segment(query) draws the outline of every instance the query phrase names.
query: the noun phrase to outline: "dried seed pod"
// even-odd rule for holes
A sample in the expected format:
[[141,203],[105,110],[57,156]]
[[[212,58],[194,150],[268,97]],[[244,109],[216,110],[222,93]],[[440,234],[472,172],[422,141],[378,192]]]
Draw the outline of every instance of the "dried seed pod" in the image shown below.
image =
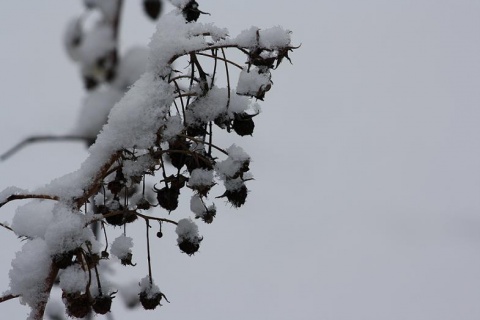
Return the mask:
[[139,295],[140,297],[140,301],[145,310],[152,310],[161,305],[160,302],[162,298],[162,293],[158,292],[155,293],[142,291]]
[[159,0],[144,0],[143,4],[145,13],[152,19],[155,20],[158,18],[161,12],[162,8],[162,2]]
[[106,296],[102,295],[94,298],[92,303],[92,307],[95,313],[100,314],[104,314],[108,313],[111,309],[112,302],[113,298],[114,297],[110,295]]
[[83,76],[83,80],[85,89],[88,91],[95,89],[98,85],[98,81],[93,77],[89,76]]
[[186,164],[186,160],[188,156],[186,153],[188,152],[190,145],[185,139],[176,139],[174,140],[169,142],[169,151],[172,151],[168,153],[172,165],[179,170]]
[[229,202],[235,207],[237,208],[242,206],[246,201],[247,195],[248,195],[248,191],[247,187],[243,184],[240,188],[231,190],[226,190],[224,194],[222,196],[216,197],[219,198],[226,197]]
[[72,317],[79,318],[83,318],[87,316],[90,312],[91,308],[91,303],[87,295],[88,294],[82,294],[78,292],[74,293],[69,293],[63,292],[62,296],[65,303],[66,309],[67,314]]
[[208,224],[212,223],[214,218],[215,218],[216,214],[216,209],[214,205],[211,205],[206,211],[201,217],[201,218],[204,222]]
[[178,199],[180,192],[178,189],[169,187],[165,187],[161,189],[155,189],[155,190],[157,194],[157,200],[160,206],[165,209],[169,211],[171,211],[175,210],[178,206]]
[[180,250],[190,256],[194,254],[199,250],[200,244],[200,243],[203,239],[201,236],[200,238],[196,238],[194,241],[188,238],[183,238],[178,244]]
[[184,16],[187,21],[188,22],[197,21],[199,17],[202,12],[198,10],[198,6],[199,6],[197,2],[193,0],[192,0],[186,4],[182,11],[183,16]]
[[145,198],[142,198],[137,202],[136,207],[137,205],[137,209],[143,210],[147,210],[151,208],[151,205],[149,201]]
[[106,251],[102,251],[101,254],[101,258],[104,259],[108,259],[109,257],[109,253]]
[[132,263],[132,257],[133,257],[132,253],[128,252],[125,256],[120,259],[122,265],[127,265],[134,266],[137,264]]
[[208,133],[206,129],[206,124],[200,125],[194,124],[196,125],[191,125],[187,127],[187,135],[192,137],[199,136],[203,136],[207,134]]
[[73,261],[74,251],[68,251],[70,252],[65,252],[57,254],[53,256],[53,262],[56,266],[56,267],[60,269],[64,269],[71,265],[72,265]]
[[259,67],[272,68],[274,67],[274,62],[275,64],[276,57],[272,56],[269,56],[267,51],[261,48],[257,48],[249,52],[249,63]]
[[252,135],[254,130],[255,125],[254,122],[252,118],[243,119],[239,117],[235,117],[232,127],[233,129],[238,135],[243,136],[248,135]]

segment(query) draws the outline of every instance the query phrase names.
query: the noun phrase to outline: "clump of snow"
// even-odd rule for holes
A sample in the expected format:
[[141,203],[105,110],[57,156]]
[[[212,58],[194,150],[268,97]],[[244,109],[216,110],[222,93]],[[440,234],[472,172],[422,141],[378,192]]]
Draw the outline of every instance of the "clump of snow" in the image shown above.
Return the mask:
[[75,134],[95,139],[102,128],[106,123],[112,107],[123,97],[124,93],[116,88],[109,86],[90,92],[84,100],[83,105],[77,118],[77,125],[73,132]]
[[266,49],[279,49],[284,48],[290,46],[291,40],[291,32],[287,30],[280,26],[274,27],[262,30],[257,27],[251,27],[243,31],[232,40],[233,43],[236,43],[243,47],[252,48],[258,47]]
[[203,239],[199,236],[199,232],[198,227],[191,219],[187,218],[178,221],[178,224],[175,230],[178,236],[177,240],[179,244],[183,241],[187,240],[193,243],[197,244]]
[[142,278],[139,284],[140,288],[140,291],[146,295],[146,298],[150,299],[155,298],[158,294],[162,294],[159,288],[155,283],[151,283],[150,280],[149,276],[145,276],[147,277]]
[[195,216],[198,217],[202,217],[206,211],[205,205],[204,205],[202,200],[200,196],[196,194],[194,194],[191,198],[190,204],[190,208],[193,213],[195,213]]
[[91,29],[88,33],[85,33],[81,44],[79,48],[78,47],[79,59],[84,67],[89,68],[95,65],[99,58],[106,56],[107,54],[115,49],[115,41],[113,35],[113,30],[109,25],[105,24],[100,24]]
[[124,258],[128,257],[128,255],[132,253],[131,247],[132,249],[133,245],[133,239],[124,235],[121,235],[114,240],[111,246],[110,252],[115,256],[120,259],[124,259]]
[[91,153],[98,152],[98,149],[108,147],[109,150],[116,150],[135,147],[140,148],[148,148],[155,142],[157,131],[164,122],[167,110],[173,100],[173,88],[164,81],[160,79],[153,73],[147,72],[140,78],[119,103],[117,103],[110,113],[108,123],[97,139],[97,143],[92,146]]
[[50,270],[51,260],[49,250],[47,244],[43,239],[38,238],[27,242],[23,246],[20,252],[17,252],[11,264],[13,268],[9,271],[10,283],[10,293],[14,295],[20,295],[23,302],[27,304],[34,310],[39,303],[47,300],[45,279],[47,278]]
[[250,100],[246,97],[236,95],[234,91],[232,91],[229,99],[228,88],[223,88],[213,87],[207,94],[191,103],[186,111],[187,124],[203,124],[214,120],[221,115],[228,115],[228,117],[232,118],[234,113],[240,113],[249,108]]
[[248,71],[245,67],[239,75],[239,79],[236,90],[238,94],[243,95],[251,96],[255,96],[261,91],[267,88],[271,85],[270,74],[266,72],[260,73],[258,68],[252,68]]
[[212,170],[202,169],[198,168],[200,169],[194,169],[191,173],[188,183],[189,187],[195,187],[210,186],[213,184],[214,174]]
[[26,204],[18,207],[12,221],[12,228],[17,235],[32,238],[43,238],[48,227],[52,220],[53,216],[52,212],[55,204],[55,202],[47,200],[33,200]]
[[61,289],[68,293],[84,292],[86,288],[88,281],[88,276],[86,272],[78,265],[72,265],[61,271],[59,278],[59,285]]
[[227,149],[228,156],[225,160],[218,162],[215,167],[217,174],[223,179],[226,177],[233,177],[238,174],[238,173],[244,165],[250,161],[250,156],[240,147],[234,144]]
[[49,250],[52,255],[71,251],[79,247],[87,241],[88,241],[92,244],[97,244],[95,238],[91,229],[86,226],[86,220],[85,216],[75,212],[73,212],[71,208],[61,203],[57,203],[54,208],[53,213],[53,218],[45,233],[45,241],[48,246]]
[[142,175],[145,169],[150,167],[154,165],[155,161],[150,154],[146,154],[139,156],[134,160],[125,160],[123,163],[123,173],[128,180],[129,177]]
[[256,46],[257,44],[257,33],[260,29],[257,27],[253,26],[249,28],[244,30],[237,35],[233,40],[232,38],[232,42],[238,43],[240,46],[248,48],[252,48]]
[[291,41],[291,32],[287,30],[280,26],[268,28],[260,31],[259,44],[260,47],[270,49],[277,49],[286,47],[290,45]]
[[243,178],[243,179],[239,177],[240,178],[230,179],[225,179],[224,181],[224,185],[226,189],[226,190],[231,191],[239,190],[245,186],[245,178]]
[[169,63],[173,57],[197,50],[203,49],[208,46],[207,40],[201,35],[207,33],[211,34],[212,39],[221,39],[226,37],[229,32],[225,29],[216,27],[212,24],[202,24],[197,22],[187,23],[180,12],[172,12],[161,17],[157,25],[157,30],[152,37],[150,44],[151,51],[148,69],[157,74],[163,76],[167,76],[171,70]]
[[163,141],[168,141],[174,138],[184,130],[183,120],[182,119],[180,115],[175,115],[168,118],[165,124],[165,128],[163,129],[162,136]]

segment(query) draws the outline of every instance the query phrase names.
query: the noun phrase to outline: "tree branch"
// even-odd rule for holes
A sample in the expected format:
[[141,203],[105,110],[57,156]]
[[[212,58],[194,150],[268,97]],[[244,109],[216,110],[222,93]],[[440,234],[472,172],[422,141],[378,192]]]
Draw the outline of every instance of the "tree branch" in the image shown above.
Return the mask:
[[8,294],[10,295],[1,296],[0,299],[0,303],[13,299],[20,297],[18,296],[20,295],[16,295]]
[[53,200],[57,201],[60,199],[56,196],[49,195],[31,194],[27,194],[21,195],[12,195],[6,198],[8,199],[4,200],[6,201],[0,202],[0,207],[4,206],[6,204],[11,201],[15,200],[32,199],[38,199]]
[[71,135],[56,136],[48,135],[43,136],[35,136],[27,138],[20,142],[4,153],[0,157],[0,162],[5,160],[17,152],[21,149],[29,144],[39,142],[67,141],[82,141],[87,143],[91,143],[93,139],[91,137]]

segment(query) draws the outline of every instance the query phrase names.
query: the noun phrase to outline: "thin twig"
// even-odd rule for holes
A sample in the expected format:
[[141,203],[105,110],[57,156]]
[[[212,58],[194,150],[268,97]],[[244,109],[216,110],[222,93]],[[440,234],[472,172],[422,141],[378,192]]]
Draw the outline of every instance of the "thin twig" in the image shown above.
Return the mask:
[[199,53],[196,54],[202,56],[210,57],[214,59],[222,60],[223,61],[231,64],[235,66],[241,70],[243,70],[243,67],[236,63],[230,60],[216,56],[199,52]]
[[11,231],[14,232],[14,230],[10,227],[7,225],[3,223],[0,223],[0,227],[2,227]]
[[17,195],[16,194],[9,196],[5,201],[1,202],[0,203],[0,207],[4,206],[6,204],[11,201],[17,200],[32,199],[38,199],[53,200],[58,201],[60,197],[56,196],[49,195],[33,194],[19,194]]
[[159,221],[163,222],[167,222],[176,225],[178,225],[178,223],[172,220],[171,220],[164,218],[159,218],[146,215],[142,214],[137,212],[136,215],[142,218],[146,219]]
[[230,154],[224,150],[211,143],[204,141],[199,140],[195,138],[185,135],[179,134],[179,136],[184,137],[197,143],[201,143],[206,144],[213,147],[214,148],[228,156]]
[[13,299],[20,297],[20,295],[16,295],[8,294],[10,295],[1,296],[0,299],[0,303]]
[[44,142],[67,141],[81,141],[91,143],[93,139],[90,137],[83,136],[69,135],[57,136],[48,135],[44,136],[36,136],[27,138],[20,142],[4,153],[0,157],[0,161],[4,161],[23,148],[29,144],[39,142]]

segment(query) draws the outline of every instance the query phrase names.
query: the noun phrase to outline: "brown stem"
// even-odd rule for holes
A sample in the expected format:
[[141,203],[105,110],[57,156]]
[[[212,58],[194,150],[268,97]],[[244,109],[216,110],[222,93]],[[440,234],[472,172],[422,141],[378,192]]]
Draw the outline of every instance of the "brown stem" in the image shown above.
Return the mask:
[[20,194],[18,195],[12,195],[8,197],[7,198],[6,200],[0,203],[0,207],[4,206],[6,204],[11,201],[17,200],[30,199],[39,199],[54,200],[58,201],[60,197],[56,196],[49,195],[33,194],[26,194],[22,195]]
[[10,295],[1,296],[0,299],[0,303],[13,299],[20,297],[19,295],[15,295],[9,294]]
[[50,270],[48,275],[45,281],[45,288],[41,296],[41,300],[36,307],[32,309],[32,314],[31,312],[30,318],[34,320],[42,320],[44,315],[46,305],[48,301],[50,294],[52,288],[59,271],[58,267],[52,261],[50,266]]
[[38,142],[53,141],[81,141],[86,142],[90,144],[93,143],[92,137],[81,136],[71,135],[56,136],[48,135],[43,136],[36,136],[30,137],[25,139],[8,150],[0,156],[0,161],[3,161],[10,157],[21,149],[29,144]]

